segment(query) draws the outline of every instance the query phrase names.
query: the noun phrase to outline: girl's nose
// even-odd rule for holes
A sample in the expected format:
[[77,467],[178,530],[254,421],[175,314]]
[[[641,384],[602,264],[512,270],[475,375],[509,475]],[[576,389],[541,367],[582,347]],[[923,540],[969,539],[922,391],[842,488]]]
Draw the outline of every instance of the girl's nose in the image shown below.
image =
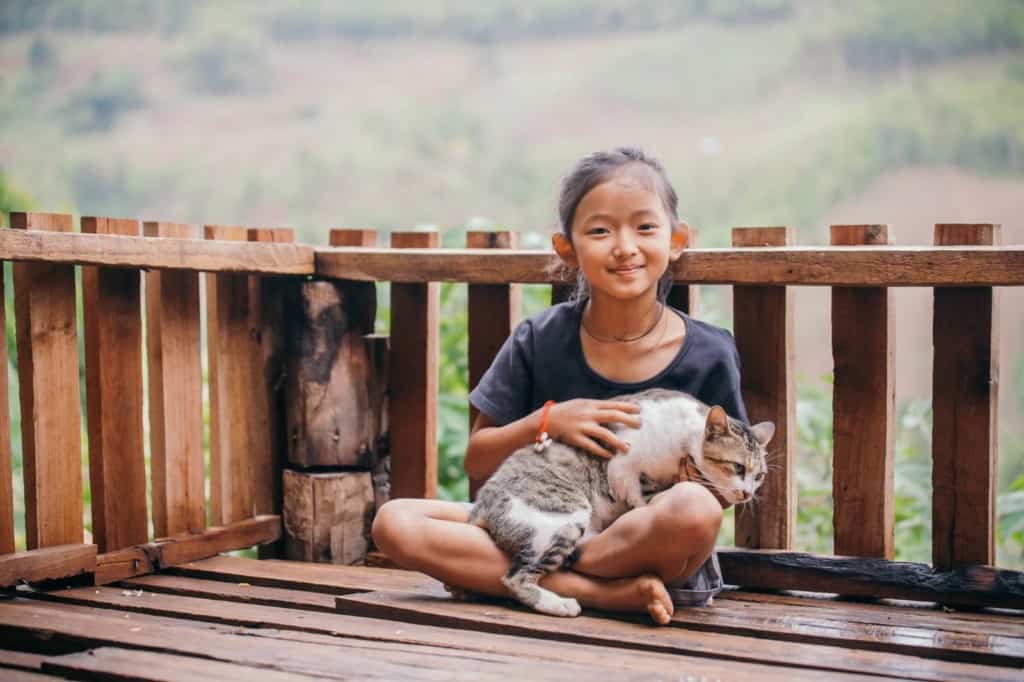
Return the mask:
[[636,244],[632,237],[627,234],[620,234],[617,239],[613,250],[616,256],[630,256],[636,252]]

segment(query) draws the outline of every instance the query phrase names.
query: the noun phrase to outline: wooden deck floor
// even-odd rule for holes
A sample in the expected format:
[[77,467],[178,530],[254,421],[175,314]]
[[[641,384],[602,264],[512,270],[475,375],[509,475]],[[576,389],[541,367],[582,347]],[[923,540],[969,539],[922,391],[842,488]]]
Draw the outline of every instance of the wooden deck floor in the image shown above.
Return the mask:
[[589,613],[567,621],[501,605],[452,602],[436,582],[420,574],[385,569],[331,566],[217,557],[115,585],[37,592],[21,589],[10,599],[0,599],[0,680],[73,678],[171,680],[222,679],[264,680],[341,679],[484,680],[550,679],[567,680],[841,680],[864,679],[967,680],[1024,680],[1024,616],[1008,613],[947,612],[942,609],[843,602],[835,600],[734,592],[721,596],[711,608],[679,609],[670,627],[652,627],[641,620]]

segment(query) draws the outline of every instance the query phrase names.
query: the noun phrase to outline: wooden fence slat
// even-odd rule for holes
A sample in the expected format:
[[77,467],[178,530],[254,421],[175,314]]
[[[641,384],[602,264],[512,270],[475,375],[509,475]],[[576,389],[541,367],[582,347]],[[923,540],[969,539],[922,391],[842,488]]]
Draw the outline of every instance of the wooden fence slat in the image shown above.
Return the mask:
[[0,262],[0,555],[15,552],[15,533],[13,513],[13,462],[11,444],[10,419],[8,391],[8,347],[4,282],[2,267]]
[[[680,283],[674,283],[668,294],[667,303],[671,306],[691,316],[697,316],[699,304],[699,286],[695,284]],[[687,226],[687,249],[692,248],[696,245],[699,234],[699,229],[691,226]]]
[[[259,514],[281,513],[281,474],[287,446],[283,412],[281,373],[283,369],[284,334],[283,325],[285,280],[254,275],[249,278],[249,298],[250,302],[249,337],[251,347],[252,374],[255,384],[250,405],[250,438],[254,493],[254,513]],[[294,243],[294,230],[290,228],[256,228],[248,230],[248,241],[253,242],[276,243]]]
[[[26,543],[29,550],[63,544],[80,544],[83,539],[83,498],[81,450],[81,424],[74,268],[68,265],[14,263],[14,279],[26,518]],[[11,212],[11,228],[23,230],[73,231],[70,215]]]
[[[247,274],[206,274],[208,379],[210,399],[210,518],[213,525],[226,525],[253,517],[253,481],[251,461],[248,403],[253,392],[254,381],[251,375],[249,332],[249,284]],[[205,238],[211,240],[247,241],[247,233],[244,227],[207,225],[204,229]]]
[[[197,533],[206,528],[205,487],[203,437],[199,273],[181,270],[148,271],[145,275],[151,471],[154,533],[158,538],[184,532]],[[199,238],[198,226],[160,222],[146,222],[143,227],[147,237],[180,238]]]
[[[834,366],[833,406],[833,478],[835,553],[841,555],[893,558],[893,448],[894,406],[893,355],[889,334],[890,320],[889,291],[884,288],[837,288],[832,288],[832,343]],[[831,244],[842,246],[887,244],[888,225],[832,225]]]
[[[390,412],[402,418],[390,420],[391,458],[391,497],[432,498],[436,496],[437,474],[437,423],[440,290],[439,283],[417,283],[413,284],[391,284],[390,377]],[[390,245],[395,249],[411,248],[430,249],[439,247],[440,239],[438,232],[393,232]]]
[[[521,315],[521,290],[518,284],[497,285],[471,284],[468,288],[468,358],[469,390],[475,388],[502,345],[511,334]],[[518,248],[519,233],[508,231],[493,232],[479,231],[469,231],[466,238],[466,248]],[[482,484],[482,480],[470,479],[470,498],[475,498],[476,492]],[[470,429],[478,414],[478,410],[470,404]]]
[[[776,432],[769,446],[769,467],[754,509],[738,508],[735,519],[735,540],[737,547],[787,549],[793,544],[796,523],[795,398],[793,383],[794,355],[793,309],[788,290],[783,286],[737,286],[733,288],[734,307],[734,332],[742,366],[742,393],[751,423],[768,420],[776,424]],[[734,246],[750,248],[788,246],[796,239],[793,227],[733,228],[732,241]]]
[[[1024,244],[996,247],[790,247],[774,249],[686,249],[674,267],[676,280],[690,284],[729,284],[882,287],[951,286],[1024,286]],[[316,272],[317,276],[362,281],[385,281],[401,283],[449,282],[502,284],[511,282],[549,284],[559,280],[547,272],[554,255],[551,251],[463,249],[410,249],[407,254],[384,248],[321,247],[316,249]],[[0,238],[0,259],[6,257]]]
[[[933,343],[934,347],[933,394],[932,481],[933,487],[932,546],[933,562],[937,570],[946,570],[965,564],[995,564],[995,498],[997,469],[998,321],[998,299],[992,288],[951,288],[934,289]],[[938,246],[971,245],[999,245],[1000,226],[988,224],[936,224],[934,243]]]
[[[87,422],[89,437],[89,465],[93,538],[100,551],[105,552],[144,542],[148,539],[148,529],[143,431],[142,334],[140,276],[137,270],[94,267],[82,267],[82,287],[86,366]],[[83,217],[81,223],[82,233],[130,236],[139,236],[139,224],[137,220]]]

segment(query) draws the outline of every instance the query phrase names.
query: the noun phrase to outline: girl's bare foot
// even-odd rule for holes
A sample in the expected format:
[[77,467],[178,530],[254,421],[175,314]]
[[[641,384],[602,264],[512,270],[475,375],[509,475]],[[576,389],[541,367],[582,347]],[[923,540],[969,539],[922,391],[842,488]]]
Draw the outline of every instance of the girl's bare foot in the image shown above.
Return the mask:
[[[554,585],[550,583],[546,586],[562,595],[576,597],[584,606],[609,611],[632,612],[647,612],[655,623],[661,625],[668,624],[674,611],[674,607],[666,587],[658,576],[651,574],[644,574],[636,577],[596,581],[588,576],[570,572],[560,572],[557,576],[563,580],[575,583],[571,585]],[[561,586],[570,589],[558,591]]]

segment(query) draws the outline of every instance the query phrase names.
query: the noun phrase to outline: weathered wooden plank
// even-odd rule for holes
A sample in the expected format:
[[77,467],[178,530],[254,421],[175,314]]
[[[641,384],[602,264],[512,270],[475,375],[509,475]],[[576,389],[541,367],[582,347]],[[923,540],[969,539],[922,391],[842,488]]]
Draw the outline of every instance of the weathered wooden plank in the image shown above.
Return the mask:
[[261,515],[223,526],[209,528],[203,533],[176,536],[151,543],[159,550],[157,568],[177,565],[218,554],[278,540],[281,534],[281,520],[279,515]]
[[40,671],[43,659],[47,657],[42,654],[13,651],[3,648],[0,652],[0,668],[24,670],[29,671]]
[[0,587],[8,587],[23,582],[31,583],[73,577],[81,574],[94,572],[96,564],[97,546],[92,544],[69,544],[49,547],[10,554],[0,557]]
[[[691,316],[697,316],[699,309],[699,286],[680,283],[675,283],[670,290],[666,302],[671,306]],[[696,246],[699,235],[699,229],[686,225],[687,241],[686,248],[692,248]]]
[[[410,624],[397,624],[380,620],[238,605],[217,613],[216,602],[206,600],[164,601],[162,595],[122,596],[117,591],[111,597],[92,595],[97,608],[67,604],[30,603],[0,604],[0,632],[15,644],[43,645],[54,652],[106,645],[173,653],[334,678],[358,671],[359,678],[404,679],[426,674],[432,679],[491,679],[494,664],[508,664],[497,672],[504,679],[585,679],[600,675],[621,679],[675,679],[786,680],[819,680],[821,671],[648,652],[640,656],[624,656],[621,649],[547,641]],[[829,679],[846,680],[890,679],[834,672]],[[196,616],[204,620],[185,621],[189,604],[198,605]],[[251,625],[240,635],[235,627],[216,623],[227,622]],[[182,616],[175,618],[138,613],[151,610]],[[132,609],[130,614],[104,608]]]
[[[676,281],[692,284],[808,285],[817,286],[1024,286],[1024,245],[996,247],[789,247],[781,249],[687,249],[675,265]],[[554,255],[551,251],[512,250],[495,253],[489,250],[448,249],[436,250],[418,249],[400,254],[391,249],[365,249],[321,247],[316,249],[316,274],[325,277],[366,281],[419,282],[518,283],[552,283],[547,267]]]
[[202,240],[139,237],[127,238],[109,235],[94,235],[75,233],[49,234],[1,231],[0,236],[0,259],[72,265],[88,265],[151,269],[184,269],[193,271],[307,275],[313,273],[313,250],[310,246],[287,244],[248,244],[214,243]]
[[[521,290],[518,284],[469,284],[468,289],[468,360],[469,390],[473,390],[485,373],[502,345],[511,333],[521,316]],[[466,234],[466,248],[507,249],[518,248],[519,234],[511,231],[490,232],[471,231]],[[474,498],[483,481],[470,479],[470,497]],[[479,412],[473,405],[469,407],[469,422],[471,428]]]
[[149,543],[142,545],[117,550],[98,555],[94,580],[94,585],[102,585],[127,578],[148,574],[154,572],[159,564],[159,556],[158,545]]
[[[145,542],[148,538],[148,529],[143,431],[142,330],[140,276],[137,270],[83,267],[82,275],[89,465],[93,538],[101,553]],[[88,234],[138,236],[140,227],[137,220],[84,217],[80,220],[82,232]]]
[[185,655],[176,655],[111,647],[102,647],[82,652],[47,658],[41,663],[44,672],[80,679],[119,679],[191,682],[196,679],[233,681],[241,679],[254,678],[292,682],[312,680],[321,678],[277,670],[225,662]]
[[891,561],[866,557],[825,557],[802,553],[767,550],[746,550],[719,548],[718,553],[725,581],[730,584],[759,589],[801,590],[849,595],[939,602],[952,605],[1024,608],[1024,573],[980,565],[961,567],[951,571],[937,571],[924,564]]
[[13,513],[13,462],[11,444],[11,429],[8,392],[8,348],[5,295],[2,263],[0,263],[0,329],[2,333],[0,337],[0,555],[15,552],[15,533]]
[[[998,299],[992,288],[950,288],[935,288],[933,327],[933,385],[932,486],[933,490],[932,541],[933,564],[941,570],[967,564],[995,564],[995,508],[997,463],[999,358],[998,341]],[[937,224],[934,229],[936,246],[973,245],[998,245],[1000,234],[1000,225]]]
[[952,662],[880,651],[851,649],[839,646],[775,640],[768,646],[762,636],[752,637],[722,633],[699,632],[686,627],[653,628],[649,626],[586,615],[573,619],[573,628],[566,628],[563,621],[537,613],[485,604],[456,602],[443,598],[382,592],[347,595],[337,598],[338,611],[351,615],[486,632],[502,635],[518,635],[567,642],[619,647],[637,651],[704,655],[713,658],[755,663],[764,666],[790,666],[827,671],[828,675],[844,672],[899,676],[909,679],[998,679],[1006,674],[1007,667],[991,668],[976,664]]
[[[230,524],[253,516],[253,482],[248,404],[254,388],[250,355],[249,330],[249,299],[248,278],[245,274],[206,274],[208,376],[210,415],[210,517],[213,524]],[[206,225],[204,235],[207,240],[247,241],[247,233],[244,227]]]
[[[198,273],[180,270],[150,271],[145,276],[151,472],[154,534],[159,538],[183,532],[201,532],[206,526],[204,460],[203,453],[202,389],[199,277]],[[146,221],[143,228],[147,236],[192,238],[199,235],[198,226]]]
[[377,246],[377,231],[372,229],[356,229],[344,228],[342,229],[331,229],[329,232],[329,245],[333,247],[367,247],[372,248]]
[[290,322],[285,390],[288,438],[288,459],[291,464],[302,467],[323,466],[352,466],[371,469],[375,463],[380,416],[371,397],[372,359],[364,336],[373,330],[376,311],[376,294],[373,284],[351,282],[311,281],[299,284],[296,300],[291,303],[294,313]]
[[[920,618],[906,617],[899,613],[908,609],[890,608],[868,615],[840,608],[780,608],[776,605],[719,599],[712,608],[679,608],[673,617],[673,624],[692,630],[754,636],[770,640],[795,641],[915,655],[930,658],[1009,666],[1024,664],[1024,629],[1019,628],[1011,634],[990,630],[985,623],[973,622],[941,625]],[[159,575],[133,579],[120,584],[124,587],[167,594],[323,612],[334,611],[334,597],[328,594],[286,589]]]
[[[833,486],[835,543],[834,552],[839,555],[893,558],[893,440],[895,395],[890,324],[889,291],[884,288],[832,288],[832,352],[834,364],[833,404]],[[888,225],[833,225],[831,229],[832,244],[841,246],[887,244]]]
[[[733,290],[734,333],[742,367],[742,395],[751,422],[772,421],[777,429],[769,446],[768,469],[754,508],[737,507],[735,521],[735,539],[737,547],[789,549],[793,544],[796,522],[795,396],[793,375],[794,363],[794,329],[793,308],[789,292],[782,286],[736,286]],[[734,246],[752,248],[789,246],[796,239],[793,227],[733,228],[732,241]]]
[[274,560],[260,561],[238,557],[217,556],[207,559],[181,564],[169,570],[169,574],[230,582],[243,582],[271,587],[316,591],[332,594],[340,592],[393,591],[438,593],[442,587],[439,582],[423,574],[411,571],[353,566],[341,566]]
[[284,508],[283,512],[285,555],[290,560],[343,564],[362,563],[370,543],[370,529],[375,512],[374,495],[371,471],[304,472],[284,470]]
[[[391,288],[390,388],[389,409],[403,417],[390,423],[391,461],[391,497],[431,498],[436,496],[437,476],[437,454],[436,431],[438,388],[440,285],[434,281],[429,283],[393,284]],[[394,232],[391,236],[392,252],[402,256],[402,250],[416,248],[428,251],[440,245],[440,235],[436,232]]]
[[[254,388],[250,401],[249,427],[254,496],[254,513],[259,514],[279,513],[281,509],[281,473],[286,454],[287,442],[284,415],[283,379],[286,318],[286,298],[290,280],[253,275],[249,279],[249,336]],[[294,230],[290,228],[257,228],[248,230],[247,234],[249,242],[268,243],[294,243]]]
[[[14,263],[14,276],[19,385],[21,413],[26,530],[27,549],[79,543],[83,540],[83,517],[80,404],[74,268],[68,265]],[[11,227],[19,231],[71,232],[73,223],[69,215],[11,212]],[[0,235],[10,234],[8,230],[0,230]]]

